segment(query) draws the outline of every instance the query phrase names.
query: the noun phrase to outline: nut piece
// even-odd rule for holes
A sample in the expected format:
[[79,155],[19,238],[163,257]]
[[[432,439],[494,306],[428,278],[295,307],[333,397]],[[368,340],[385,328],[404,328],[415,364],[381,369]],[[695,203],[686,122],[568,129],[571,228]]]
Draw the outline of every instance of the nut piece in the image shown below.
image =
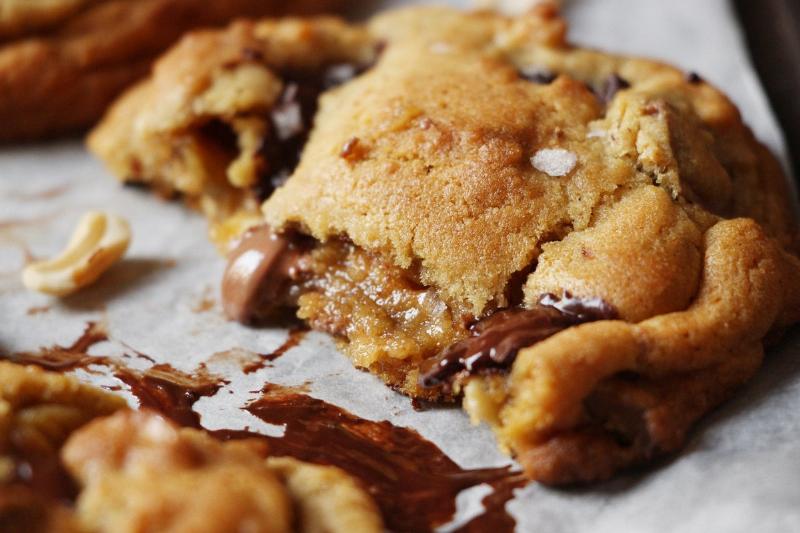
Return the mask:
[[23,284],[29,289],[58,296],[67,296],[92,283],[111,266],[120,259],[127,249],[130,242],[131,234],[128,222],[119,216],[97,211],[90,211],[83,216],[73,234],[65,250],[56,259],[34,262],[27,266],[22,273]]

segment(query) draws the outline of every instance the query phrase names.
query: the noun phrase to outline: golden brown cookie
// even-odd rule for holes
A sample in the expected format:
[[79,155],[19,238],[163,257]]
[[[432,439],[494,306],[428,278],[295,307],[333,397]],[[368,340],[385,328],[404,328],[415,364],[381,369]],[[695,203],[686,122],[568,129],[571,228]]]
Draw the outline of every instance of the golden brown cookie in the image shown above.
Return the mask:
[[[334,334],[357,366],[369,369],[408,395],[452,400],[463,393],[466,410],[493,425],[503,446],[518,458],[531,478],[552,483],[592,481],[678,448],[694,421],[725,398],[759,368],[765,337],[800,320],[800,262],[792,253],[797,233],[787,181],[774,157],[754,139],[731,101],[697,76],[657,62],[577,48],[565,42],[565,24],[547,4],[517,18],[436,8],[412,8],[379,15],[362,28],[320,19],[303,23],[306,34],[327,36],[319,41],[319,77],[329,68],[328,57],[365,61],[344,82],[321,92],[317,105],[304,106],[285,95],[307,86],[288,76],[272,58],[304,49],[296,40],[278,40],[297,22],[259,22],[193,36],[163,58],[155,75],[120,100],[90,139],[90,146],[119,176],[186,193],[211,216],[220,243],[255,223],[253,199],[272,192],[276,179],[270,161],[289,162],[280,131],[286,123],[297,126],[303,152],[289,179],[262,205],[267,225],[251,228],[234,244],[222,288],[228,314],[243,321],[271,317],[279,307],[292,308],[314,328]],[[168,90],[186,72],[207,81],[204,90]],[[226,94],[246,95],[257,86],[262,99],[246,106]],[[231,74],[221,67],[237,55],[257,58],[255,67],[240,61]],[[316,110],[312,120],[286,121],[286,104],[294,114]],[[163,144],[166,157],[151,158],[154,139]]]
[[227,0],[223,2],[209,2],[202,0],[4,0],[0,5],[0,118],[3,124],[0,142],[36,139],[80,130],[93,124],[102,114],[108,104],[126,87],[147,73],[153,59],[188,30],[200,27],[223,25],[238,17],[317,13],[340,10],[346,3],[342,0],[303,0],[288,2],[272,0]]

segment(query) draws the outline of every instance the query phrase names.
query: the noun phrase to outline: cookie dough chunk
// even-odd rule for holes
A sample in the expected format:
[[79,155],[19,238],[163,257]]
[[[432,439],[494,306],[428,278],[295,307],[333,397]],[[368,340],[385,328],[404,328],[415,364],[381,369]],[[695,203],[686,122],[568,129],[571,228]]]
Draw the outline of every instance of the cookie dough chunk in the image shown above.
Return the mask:
[[[691,424],[749,378],[759,368],[765,339],[800,319],[800,263],[793,254],[797,233],[787,181],[774,157],[752,137],[734,105],[715,87],[668,65],[573,47],[565,41],[565,25],[552,6],[544,5],[516,18],[427,7],[388,12],[359,27],[336,26],[335,35],[359,34],[359,41],[383,43],[374,65],[339,86],[321,93],[311,132],[290,178],[262,205],[266,224],[249,230],[232,251],[223,286],[231,317],[262,319],[281,307],[292,308],[313,327],[335,335],[354,362],[409,395],[454,400],[463,395],[468,412],[494,426],[502,446],[519,459],[531,478],[556,484],[597,480],[680,447]],[[97,149],[109,130],[119,127],[135,140],[138,131],[122,119],[175,101],[152,95],[140,102],[132,95],[118,104],[94,137],[94,149],[116,169],[111,150]],[[249,155],[241,135],[219,171],[187,172],[209,184],[214,176],[231,191],[231,162]],[[241,26],[222,33],[196,35],[199,44],[235,40]],[[185,61],[180,66],[207,77],[204,61]],[[264,124],[273,120],[277,99],[256,115]],[[162,169],[151,180],[178,183]],[[193,110],[204,99],[178,99]],[[269,150],[281,149],[275,138],[264,138]],[[281,34],[270,22],[254,25]],[[131,153],[147,156],[133,141]],[[206,188],[208,198],[227,198]],[[242,229],[235,214],[229,228]],[[240,197],[231,212],[246,204]]]
[[66,444],[62,453],[66,465],[83,487],[77,505],[77,513],[82,525],[91,531],[196,531],[321,532],[382,531],[382,522],[373,502],[354,481],[338,469],[310,465],[289,459],[272,459],[265,461],[258,449],[246,441],[221,443],[202,431],[179,428],[154,413],[127,411],[92,423],[74,435]]
[[202,0],[7,0],[0,4],[0,118],[3,124],[0,142],[27,140],[53,136],[86,128],[99,119],[106,107],[123,89],[146,74],[153,59],[173,43],[186,31],[200,27],[223,25],[238,17],[319,13],[339,10],[345,6],[345,0],[297,0],[290,2],[271,0],[227,0],[223,2],[209,2]]

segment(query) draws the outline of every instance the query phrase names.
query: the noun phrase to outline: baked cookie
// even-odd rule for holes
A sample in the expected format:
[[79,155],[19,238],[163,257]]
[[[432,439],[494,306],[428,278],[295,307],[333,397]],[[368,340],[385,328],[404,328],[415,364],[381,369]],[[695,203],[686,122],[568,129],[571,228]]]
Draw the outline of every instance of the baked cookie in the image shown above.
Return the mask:
[[297,0],[290,2],[271,0],[227,0],[223,2],[209,2],[202,0],[3,0],[0,5],[0,120],[3,124],[0,141],[19,141],[53,136],[86,128],[99,119],[107,105],[126,87],[146,74],[152,60],[188,30],[200,27],[222,25],[238,17],[317,13],[340,10],[347,3],[343,0]]
[[201,430],[179,428],[153,412],[128,410],[123,399],[60,374],[0,361],[0,531],[53,532],[197,531],[320,532],[383,531],[383,522],[374,502],[355,480],[338,468],[314,465],[287,458],[264,458],[266,449],[250,441],[220,442]]
[[[553,7],[544,5],[519,18],[425,7],[385,13],[359,28],[328,20],[243,23],[222,32],[192,35],[162,59],[153,77],[121,98],[90,138],[90,146],[119,177],[186,194],[214,220],[214,239],[223,244],[256,222],[252,205],[262,195],[265,224],[249,228],[234,244],[221,290],[228,315],[242,321],[261,320],[289,307],[314,328],[335,335],[356,365],[376,373],[392,386],[412,396],[449,401],[463,395],[464,406],[476,419],[488,421],[531,478],[553,484],[593,481],[680,447],[691,424],[754,374],[762,360],[764,339],[800,319],[800,261],[792,254],[797,232],[786,179],[774,157],[753,138],[731,101],[704,80],[661,63],[572,47],[565,40],[565,25]],[[295,95],[318,85],[299,82],[278,62],[280,57],[298,57],[319,79],[341,60],[350,65],[341,84],[323,91],[315,104],[301,104]],[[186,71],[203,84],[180,85]],[[314,42],[314,60],[303,53]]]

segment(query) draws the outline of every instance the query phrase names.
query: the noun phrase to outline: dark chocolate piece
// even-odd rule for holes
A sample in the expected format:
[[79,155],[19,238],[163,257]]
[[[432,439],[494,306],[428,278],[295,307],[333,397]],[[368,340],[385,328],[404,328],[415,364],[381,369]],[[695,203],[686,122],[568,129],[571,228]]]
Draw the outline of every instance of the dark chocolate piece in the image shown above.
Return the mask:
[[557,77],[558,75],[548,69],[539,67],[521,69],[519,72],[520,77],[526,80],[539,84],[546,85],[552,83]]
[[511,367],[519,350],[541,341],[567,328],[587,322],[617,318],[616,310],[600,298],[583,299],[574,297],[566,291],[561,299],[550,293],[541,296],[538,303],[530,309],[516,308],[499,311],[477,323],[471,330],[472,336],[456,343],[445,349],[423,373],[420,382],[423,387],[434,387],[447,383],[464,371],[469,375],[482,372],[503,371]]
[[247,231],[236,248],[230,253],[221,288],[223,309],[229,318],[245,323],[251,322],[257,313],[265,308],[276,308],[284,305],[284,297],[291,281],[299,279],[300,274],[299,263],[303,250],[289,238],[274,233],[269,226],[263,225]]
[[703,78],[697,73],[693,71],[691,71],[686,75],[686,79],[688,83],[693,84],[699,84],[704,82]]
[[608,105],[619,91],[629,88],[631,86],[629,82],[615,73],[609,76],[605,81],[601,90],[598,95],[599,98],[604,104]]

